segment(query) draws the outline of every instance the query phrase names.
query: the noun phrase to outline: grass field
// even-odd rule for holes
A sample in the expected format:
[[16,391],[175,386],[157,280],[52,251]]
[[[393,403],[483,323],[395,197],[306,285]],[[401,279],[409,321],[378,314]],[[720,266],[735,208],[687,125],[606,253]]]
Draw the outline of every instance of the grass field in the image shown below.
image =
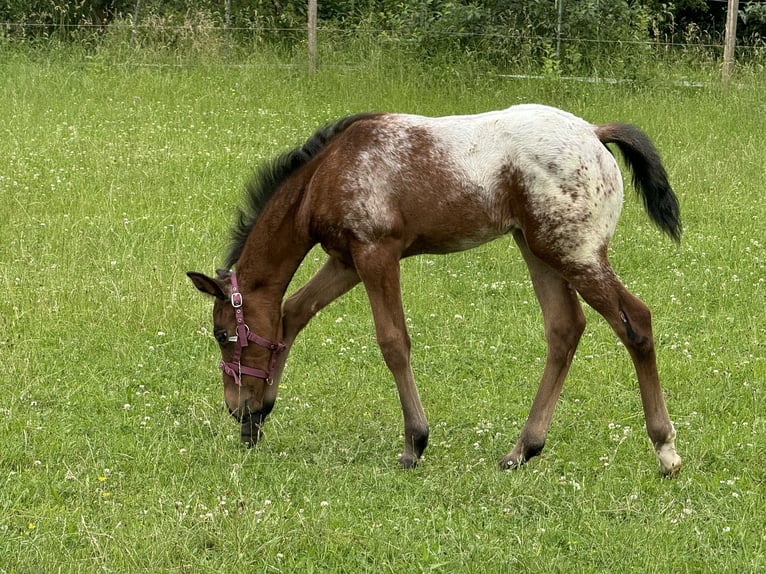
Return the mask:
[[[736,87],[680,87],[667,81],[676,71],[657,70],[652,80],[633,86],[511,79],[457,70],[429,72],[413,65],[329,69],[310,79],[298,68],[251,60],[242,65],[135,66],[97,58],[43,58],[6,54],[0,57],[0,527],[0,572],[655,572],[762,572],[766,570],[766,205],[763,200],[766,117],[766,77],[750,74]],[[423,257],[403,262],[403,286],[419,386],[433,434],[423,463],[411,473],[397,468],[403,426],[394,384],[378,353],[364,291],[358,288],[320,314],[295,344],[264,442],[249,451],[238,444],[239,428],[223,409],[217,348],[209,334],[209,302],[195,291],[183,273],[188,270],[211,272],[221,261],[234,206],[254,165],[298,143],[326,121],[360,110],[395,110],[436,115],[497,109],[522,101],[558,105],[597,123],[616,119],[642,125],[659,147],[682,205],[685,235],[679,248],[653,228],[638,203],[629,194],[611,251],[611,260],[626,284],[652,307],[661,376],[684,467],[678,480],[662,479],[644,428],[635,377],[628,356],[601,318],[588,310],[589,324],[562,395],[544,453],[518,472],[500,473],[495,463],[512,447],[528,411],[544,363],[543,323],[519,254],[508,239],[449,257]],[[304,281],[323,259],[319,251],[310,254],[295,281]]]

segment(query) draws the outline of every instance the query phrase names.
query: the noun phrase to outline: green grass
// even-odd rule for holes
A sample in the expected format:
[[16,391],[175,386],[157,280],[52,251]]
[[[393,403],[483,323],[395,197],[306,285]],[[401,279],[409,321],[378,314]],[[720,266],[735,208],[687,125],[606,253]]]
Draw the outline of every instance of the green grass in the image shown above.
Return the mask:
[[[103,57],[50,59],[9,54],[0,60],[0,325],[0,572],[422,572],[757,572],[766,569],[766,423],[763,404],[766,385],[766,259],[763,191],[766,78],[753,73],[728,92],[716,87],[680,88],[663,81],[674,69],[639,87],[511,80],[463,69],[428,72],[414,65],[329,69],[310,79],[299,68],[253,58],[242,65],[133,66]],[[238,428],[223,409],[216,347],[208,334],[210,307],[183,276],[186,270],[212,271],[221,261],[233,208],[253,165],[300,141],[329,119],[361,110],[392,110],[436,114],[476,112],[528,101],[558,105],[596,122],[618,119],[640,124],[656,141],[681,201],[686,232],[680,249],[653,229],[637,202],[628,197],[610,256],[622,278],[653,310],[661,376],[685,468],[678,480],[662,480],[645,431],[635,379],[627,354],[601,319],[592,312],[542,456],[515,473],[500,473],[495,462],[511,448],[525,419],[545,360],[541,318],[518,251],[506,240],[448,257],[423,257],[403,262],[403,282],[416,374],[433,435],[423,463],[411,473],[397,469],[402,427],[395,387],[376,349],[365,293],[358,288],[316,317],[292,351],[277,406],[266,427],[266,440],[250,451],[238,444]],[[298,284],[321,264],[321,252],[312,252],[297,275]]]

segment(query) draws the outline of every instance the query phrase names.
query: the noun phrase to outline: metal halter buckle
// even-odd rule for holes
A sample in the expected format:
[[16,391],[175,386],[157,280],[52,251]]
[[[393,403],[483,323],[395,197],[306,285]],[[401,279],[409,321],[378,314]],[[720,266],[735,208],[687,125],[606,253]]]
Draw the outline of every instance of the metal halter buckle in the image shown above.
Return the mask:
[[[275,367],[277,355],[286,350],[286,346],[282,341],[275,343],[250,332],[249,326],[244,322],[243,303],[243,298],[237,287],[236,275],[232,273],[231,278],[232,286],[231,303],[235,310],[237,321],[237,335],[227,337],[228,341],[236,343],[236,347],[234,351],[232,361],[228,362],[222,359],[219,363],[219,368],[225,373],[233,378],[236,385],[241,386],[241,378],[243,374],[263,379],[269,385],[273,384],[271,373]],[[240,360],[242,349],[248,346],[249,341],[270,351],[271,355],[267,371],[242,365]]]

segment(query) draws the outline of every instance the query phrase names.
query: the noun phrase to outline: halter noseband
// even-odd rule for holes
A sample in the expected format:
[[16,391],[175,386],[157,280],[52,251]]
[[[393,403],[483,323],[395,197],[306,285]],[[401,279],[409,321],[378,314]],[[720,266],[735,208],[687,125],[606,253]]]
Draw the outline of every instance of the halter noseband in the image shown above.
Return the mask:
[[[241,386],[241,376],[245,375],[264,379],[268,385],[274,384],[270,374],[275,367],[277,356],[287,348],[284,342],[274,343],[251,332],[244,320],[243,305],[243,299],[241,294],[238,290],[236,275],[232,272],[231,279],[231,303],[235,310],[237,329],[237,335],[229,337],[229,341],[236,342],[236,347],[231,362],[227,362],[222,359],[219,364],[219,368],[226,374],[232,377],[237,386]],[[250,341],[271,351],[271,355],[268,370],[257,369],[242,365],[240,360],[242,349],[248,346]]]

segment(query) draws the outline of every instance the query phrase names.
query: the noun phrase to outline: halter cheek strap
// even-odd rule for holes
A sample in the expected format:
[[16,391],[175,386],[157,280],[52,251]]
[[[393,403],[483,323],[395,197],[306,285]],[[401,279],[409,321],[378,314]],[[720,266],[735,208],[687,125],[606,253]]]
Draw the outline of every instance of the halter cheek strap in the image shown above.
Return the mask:
[[[229,337],[229,340],[236,343],[231,362],[220,361],[219,368],[226,374],[232,377],[237,386],[241,386],[241,376],[244,375],[264,379],[268,385],[274,384],[270,374],[274,370],[278,355],[286,349],[286,345],[282,342],[274,343],[251,332],[244,320],[243,305],[243,298],[238,289],[236,274],[231,274],[231,303],[234,308],[237,326],[237,332],[236,336]],[[253,368],[241,364],[241,357],[242,349],[248,346],[250,341],[255,344],[271,351],[268,370]]]

